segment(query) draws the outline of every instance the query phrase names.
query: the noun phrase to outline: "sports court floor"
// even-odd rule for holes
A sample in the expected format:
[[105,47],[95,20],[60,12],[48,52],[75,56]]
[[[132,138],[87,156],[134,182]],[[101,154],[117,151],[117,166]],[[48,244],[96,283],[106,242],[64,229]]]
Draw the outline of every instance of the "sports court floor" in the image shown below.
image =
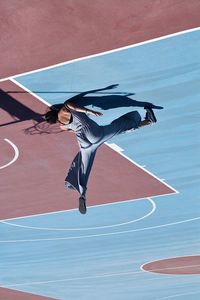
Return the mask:
[[[157,300],[166,299],[196,300],[200,299],[200,137],[200,88],[200,23],[199,19],[200,1],[156,0],[99,0],[91,1],[50,0],[36,1],[10,0],[1,3],[1,27],[0,50],[1,57],[0,84],[0,173],[1,177],[0,184],[0,300],[42,300],[48,299],[73,300]],[[88,213],[83,216],[78,211],[78,193],[64,188],[64,179],[71,162],[78,151],[77,141],[71,133],[61,132],[57,126],[48,126],[44,121],[43,116],[49,105],[62,102],[84,92],[116,85],[115,89],[106,89],[100,92],[93,92],[83,97],[80,104],[103,112],[103,117],[93,119],[100,124],[106,124],[125,113],[137,109],[143,117],[145,112],[143,106],[146,101],[164,108],[155,111],[158,120],[156,124],[114,138],[99,149],[91,175],[88,188]]]

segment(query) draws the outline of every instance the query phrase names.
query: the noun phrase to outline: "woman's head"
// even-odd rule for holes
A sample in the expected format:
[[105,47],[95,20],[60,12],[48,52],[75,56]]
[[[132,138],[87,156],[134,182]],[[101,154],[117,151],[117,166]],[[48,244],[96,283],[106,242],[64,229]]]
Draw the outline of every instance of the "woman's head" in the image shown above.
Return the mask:
[[49,111],[45,114],[45,118],[46,122],[50,123],[48,124],[53,124],[57,122],[58,118],[58,110],[51,108],[50,111]]
[[46,122],[50,123],[48,124],[53,124],[57,122],[58,118],[58,113],[63,106],[63,103],[57,103],[59,104],[55,104],[51,106],[49,111],[47,113],[46,111],[45,118]]

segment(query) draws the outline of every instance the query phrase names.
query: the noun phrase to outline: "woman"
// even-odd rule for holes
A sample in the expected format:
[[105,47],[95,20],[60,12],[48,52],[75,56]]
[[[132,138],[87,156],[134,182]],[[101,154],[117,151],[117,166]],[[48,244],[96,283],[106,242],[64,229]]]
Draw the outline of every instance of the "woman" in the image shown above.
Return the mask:
[[[61,130],[66,130],[74,132],[76,135],[80,150],[73,161],[66,177],[65,182],[66,187],[79,191],[80,196],[79,201],[79,209],[80,213],[85,214],[86,212],[86,196],[87,184],[95,156],[98,147],[111,138],[116,135],[145,126],[150,125],[156,121],[153,111],[150,107],[145,107],[146,111],[145,119],[142,122],[140,114],[136,111],[129,112],[116,119],[108,125],[101,126],[91,119],[90,119],[88,115],[101,116],[103,113],[79,106],[72,101],[66,101],[61,108],[56,109],[53,107],[46,113],[45,118],[47,122],[51,124],[59,121]],[[105,89],[112,88],[115,86],[110,86]]]

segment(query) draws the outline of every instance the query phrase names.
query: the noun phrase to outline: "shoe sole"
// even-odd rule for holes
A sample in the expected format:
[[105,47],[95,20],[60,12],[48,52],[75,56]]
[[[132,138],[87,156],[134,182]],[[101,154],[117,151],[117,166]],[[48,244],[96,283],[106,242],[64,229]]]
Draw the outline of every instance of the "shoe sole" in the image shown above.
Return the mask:
[[157,120],[154,113],[152,109],[148,107],[143,108],[147,111],[146,116],[145,118],[148,119],[152,120],[154,123],[158,121]]
[[80,197],[79,200],[79,212],[82,214],[86,214],[87,209],[86,206],[86,200],[82,197]]

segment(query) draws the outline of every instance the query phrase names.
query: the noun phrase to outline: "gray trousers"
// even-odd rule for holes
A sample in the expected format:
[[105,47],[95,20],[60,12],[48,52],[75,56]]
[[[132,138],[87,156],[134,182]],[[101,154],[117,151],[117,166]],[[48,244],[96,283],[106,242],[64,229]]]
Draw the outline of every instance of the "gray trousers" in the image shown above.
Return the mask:
[[[92,143],[86,148],[80,146],[80,150],[77,154],[72,163],[65,180],[65,186],[78,191],[80,195],[85,197],[87,189],[87,184],[94,160],[97,149],[105,142],[115,136],[127,131],[131,131],[137,129],[140,124],[141,120],[141,116],[137,111],[133,111],[122,116],[116,119],[108,125],[100,126],[102,130],[98,142]],[[99,135],[99,130],[98,133]]]

